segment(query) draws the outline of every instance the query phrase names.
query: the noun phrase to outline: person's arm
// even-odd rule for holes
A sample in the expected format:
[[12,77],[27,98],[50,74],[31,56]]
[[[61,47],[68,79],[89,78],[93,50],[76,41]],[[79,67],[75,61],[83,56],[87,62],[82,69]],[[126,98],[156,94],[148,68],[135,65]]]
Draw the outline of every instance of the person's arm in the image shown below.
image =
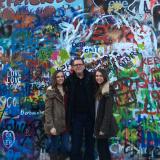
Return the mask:
[[106,100],[105,101],[104,111],[104,115],[102,123],[100,129],[100,135],[107,134],[108,136],[109,132],[110,126],[112,118],[113,110],[113,97],[112,99],[111,94],[110,96],[109,94],[105,96]]
[[69,77],[65,80],[65,84],[66,98],[67,96],[66,103],[66,126],[69,131],[71,130],[71,104],[70,106],[71,100],[70,99],[72,98],[71,95],[70,91],[71,93],[71,86],[70,82],[71,84]]
[[48,92],[52,92],[51,91],[47,91],[46,95],[45,108],[45,113],[44,111],[45,115],[45,125],[44,123],[46,133],[51,134],[52,134],[56,131],[53,123],[53,115],[54,117],[53,113],[53,109],[54,107],[52,102],[52,98],[49,98],[48,93]]

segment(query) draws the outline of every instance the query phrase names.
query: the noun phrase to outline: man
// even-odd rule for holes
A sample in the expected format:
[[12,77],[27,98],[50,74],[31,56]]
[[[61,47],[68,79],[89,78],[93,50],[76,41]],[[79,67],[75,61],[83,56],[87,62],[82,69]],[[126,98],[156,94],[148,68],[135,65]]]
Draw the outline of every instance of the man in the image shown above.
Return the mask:
[[[66,83],[68,91],[68,95],[67,116],[67,123],[71,131],[72,146],[71,151],[71,160],[94,160],[94,140],[93,135],[95,114],[94,99],[94,82],[93,77],[85,68],[84,61],[80,58],[75,58],[71,63],[71,68],[72,66],[73,73],[67,78]],[[82,147],[84,141],[84,155],[82,155],[82,151],[81,153]]]

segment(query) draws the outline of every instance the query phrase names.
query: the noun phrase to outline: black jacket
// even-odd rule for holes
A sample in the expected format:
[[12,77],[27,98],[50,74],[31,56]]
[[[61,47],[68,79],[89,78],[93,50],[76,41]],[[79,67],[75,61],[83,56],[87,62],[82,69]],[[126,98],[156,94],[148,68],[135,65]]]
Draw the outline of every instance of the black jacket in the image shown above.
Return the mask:
[[[98,107],[97,114],[95,122],[95,127],[94,134],[96,138],[109,138],[113,136],[116,136],[118,129],[118,125],[117,127],[116,121],[113,115],[113,111],[114,101],[113,96],[114,98],[114,91],[109,85],[109,84],[106,83],[103,87],[102,90],[102,97],[100,98]],[[103,136],[98,134],[101,130],[104,134]],[[107,90],[106,88],[108,88],[108,92]],[[107,85],[108,85],[108,87],[106,87]]]
[[[75,73],[73,73],[66,79],[65,84],[67,92],[67,96],[68,98],[67,103],[66,120],[68,128],[71,128],[72,124],[73,116],[75,116],[74,110],[75,100],[77,80],[77,77]],[[92,74],[86,70],[84,70],[84,81],[85,89],[84,93],[87,99],[88,107],[89,109],[87,114],[89,115],[92,120],[94,120],[95,114],[95,85],[94,78]]]

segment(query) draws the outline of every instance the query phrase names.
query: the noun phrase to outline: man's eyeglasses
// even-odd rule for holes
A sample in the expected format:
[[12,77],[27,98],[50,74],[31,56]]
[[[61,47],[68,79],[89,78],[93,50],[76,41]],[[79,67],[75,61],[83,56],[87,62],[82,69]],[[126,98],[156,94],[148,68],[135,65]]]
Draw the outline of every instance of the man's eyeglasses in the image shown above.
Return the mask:
[[72,65],[76,67],[79,66],[83,66],[85,64],[81,63],[83,64],[74,64]]

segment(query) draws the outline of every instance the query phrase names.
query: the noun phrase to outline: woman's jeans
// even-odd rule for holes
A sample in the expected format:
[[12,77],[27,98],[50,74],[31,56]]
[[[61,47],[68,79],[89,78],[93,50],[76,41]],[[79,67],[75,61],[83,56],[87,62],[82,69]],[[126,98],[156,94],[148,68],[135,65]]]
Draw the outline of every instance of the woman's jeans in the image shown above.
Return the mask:
[[109,146],[108,139],[107,138],[104,138],[100,139],[96,139],[97,141],[97,149],[99,157],[99,160],[111,160],[111,155],[109,150]]
[[53,136],[51,136],[51,139],[49,147],[49,153],[52,154],[63,154],[68,155],[70,152],[71,145],[70,142],[70,137],[69,133],[62,133],[64,134]]

